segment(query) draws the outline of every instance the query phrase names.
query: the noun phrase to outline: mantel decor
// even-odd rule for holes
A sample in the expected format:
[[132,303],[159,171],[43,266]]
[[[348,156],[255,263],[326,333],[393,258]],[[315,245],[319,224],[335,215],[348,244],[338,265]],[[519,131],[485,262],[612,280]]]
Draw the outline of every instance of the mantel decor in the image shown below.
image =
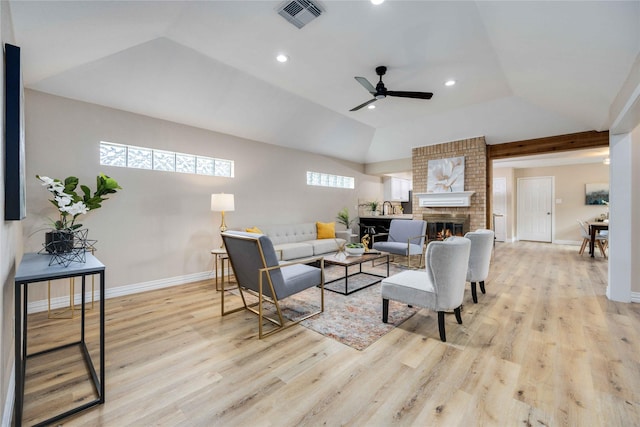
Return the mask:
[[101,173],[96,179],[98,187],[92,196],[90,188],[84,185],[79,185],[83,195],[75,193],[79,183],[78,177],[71,176],[62,181],[44,176],[35,175],[53,196],[50,202],[57,208],[59,215],[58,220],[52,220],[53,229],[45,234],[45,241],[42,251],[52,255],[50,264],[60,264],[66,267],[72,262],[85,262],[85,252],[94,248],[96,241],[88,239],[88,229],[81,229],[82,224],[76,223],[77,217],[90,211],[100,208],[103,201],[108,200],[103,196],[117,192],[121,188],[115,180]]

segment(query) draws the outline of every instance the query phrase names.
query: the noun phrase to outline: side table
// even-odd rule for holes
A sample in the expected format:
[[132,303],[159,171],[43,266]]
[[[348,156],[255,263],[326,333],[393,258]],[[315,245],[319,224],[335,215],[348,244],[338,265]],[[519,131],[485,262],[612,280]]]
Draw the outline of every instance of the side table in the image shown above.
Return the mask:
[[[79,345],[83,355],[86,367],[90,373],[96,398],[41,422],[37,426],[50,425],[66,417],[105,402],[105,301],[104,297],[105,289],[105,266],[91,254],[87,252],[85,256],[86,263],[72,262],[66,267],[55,263],[49,266],[52,255],[32,253],[25,253],[15,275],[15,390],[14,417],[14,425],[18,427],[22,425],[22,420],[25,386],[26,363],[29,358]],[[31,283],[42,282],[73,277],[81,277],[81,324],[79,341],[64,344],[32,354],[27,354],[28,288]],[[99,337],[100,371],[98,376],[85,341],[85,308],[86,276],[90,276],[99,274]]]
[[[213,267],[215,272],[215,277],[216,291],[220,291],[224,290],[225,272],[225,260],[227,264],[227,270],[230,271],[229,258],[225,248],[218,248],[210,250],[214,257],[214,263]],[[220,264],[220,268],[221,274],[218,274],[218,264]]]

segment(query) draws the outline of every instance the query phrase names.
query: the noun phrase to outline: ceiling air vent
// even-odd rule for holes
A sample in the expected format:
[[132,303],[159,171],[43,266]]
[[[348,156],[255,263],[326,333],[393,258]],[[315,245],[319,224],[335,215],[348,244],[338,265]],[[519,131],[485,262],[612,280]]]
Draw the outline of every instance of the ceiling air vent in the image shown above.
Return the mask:
[[300,29],[308,23],[322,14],[322,11],[318,5],[308,0],[295,0],[284,2],[278,9],[278,13],[288,21]]

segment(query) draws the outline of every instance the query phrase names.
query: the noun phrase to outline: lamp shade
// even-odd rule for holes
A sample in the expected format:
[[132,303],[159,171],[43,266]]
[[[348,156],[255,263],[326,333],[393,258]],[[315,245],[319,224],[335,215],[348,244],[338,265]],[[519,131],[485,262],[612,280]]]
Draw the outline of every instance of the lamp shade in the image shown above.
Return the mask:
[[229,194],[222,193],[218,194],[211,194],[211,211],[225,211],[227,212],[234,211],[234,194]]

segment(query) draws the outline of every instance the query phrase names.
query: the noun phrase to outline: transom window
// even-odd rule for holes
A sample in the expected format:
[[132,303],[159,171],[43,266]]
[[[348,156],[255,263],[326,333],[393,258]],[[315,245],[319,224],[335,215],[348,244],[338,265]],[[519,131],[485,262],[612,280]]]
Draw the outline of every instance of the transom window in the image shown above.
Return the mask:
[[355,180],[354,177],[348,177],[329,174],[317,172],[307,171],[307,185],[316,186],[320,186],[340,188],[354,189]]
[[225,177],[234,177],[234,161],[169,151],[100,141],[100,164],[103,165],[185,173]]

